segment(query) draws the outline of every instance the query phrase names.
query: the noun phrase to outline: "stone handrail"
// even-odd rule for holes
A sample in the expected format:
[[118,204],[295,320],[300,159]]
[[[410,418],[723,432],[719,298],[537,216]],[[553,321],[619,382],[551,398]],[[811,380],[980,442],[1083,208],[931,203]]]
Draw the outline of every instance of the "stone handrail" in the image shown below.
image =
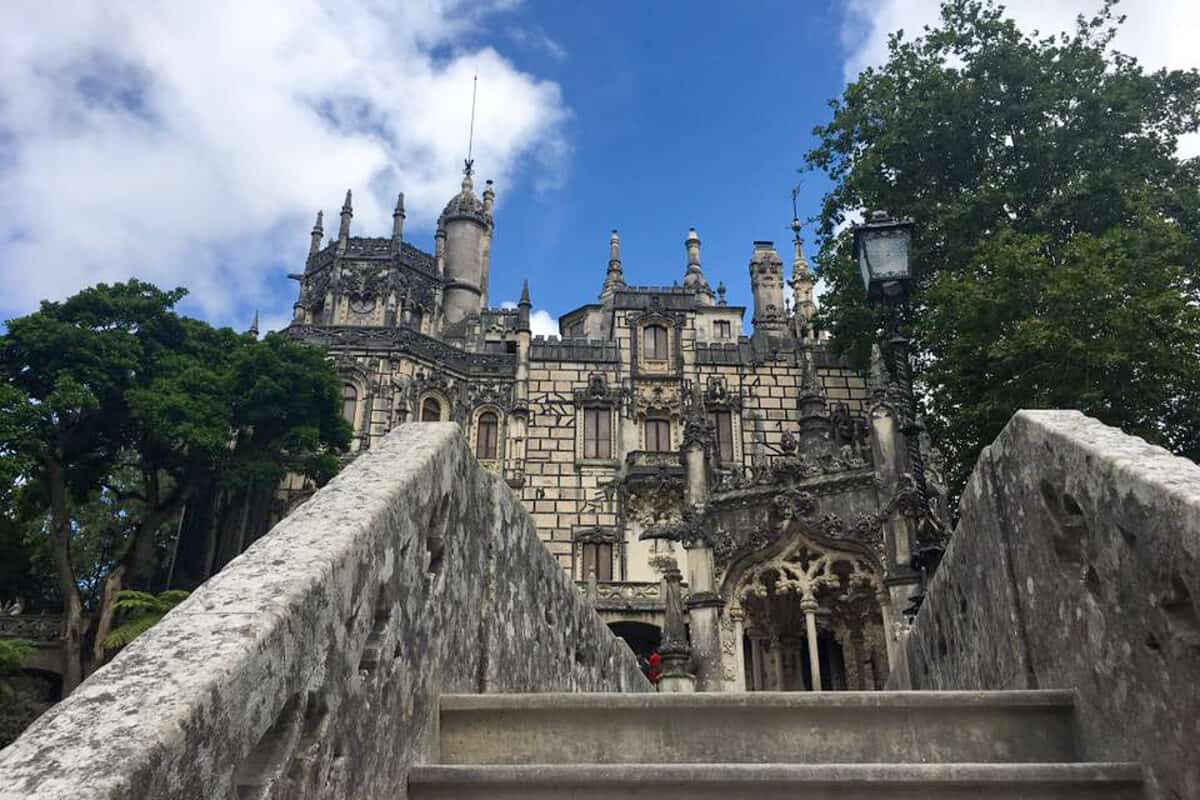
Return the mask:
[[400,427],[326,486],[39,720],[0,756],[0,796],[3,800],[225,798],[248,800],[402,797],[409,765],[428,760],[436,747],[438,696],[444,692],[650,691],[631,651],[606,628],[538,538],[532,521],[503,481],[478,466],[454,424],[414,423]]
[[1138,760],[1145,764],[1155,798],[1200,798],[1200,768],[1196,740],[1200,696],[1200,466],[1073,411],[1021,411],[981,456],[962,496],[960,522],[895,665],[889,688],[942,689],[1075,689],[1080,755],[1093,761]]

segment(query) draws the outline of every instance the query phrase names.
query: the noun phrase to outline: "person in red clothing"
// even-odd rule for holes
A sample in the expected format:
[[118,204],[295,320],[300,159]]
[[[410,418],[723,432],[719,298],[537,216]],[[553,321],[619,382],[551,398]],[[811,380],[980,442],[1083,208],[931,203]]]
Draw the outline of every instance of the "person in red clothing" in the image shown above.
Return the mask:
[[661,664],[661,656],[657,650],[652,650],[647,660],[648,664],[647,677],[652,684],[657,685],[660,676]]

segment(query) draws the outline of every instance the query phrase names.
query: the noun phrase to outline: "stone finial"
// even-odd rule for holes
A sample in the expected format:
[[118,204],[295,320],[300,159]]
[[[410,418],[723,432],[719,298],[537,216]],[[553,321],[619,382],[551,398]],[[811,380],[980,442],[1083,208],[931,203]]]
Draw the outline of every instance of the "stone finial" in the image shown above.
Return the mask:
[[620,251],[620,239],[617,229],[612,229],[609,242],[610,248],[610,256],[608,264],[608,270],[601,294],[602,300],[618,289],[626,286],[623,275],[623,269]]
[[311,238],[310,243],[309,258],[313,256],[319,251],[323,237],[323,211],[318,211],[313,229],[310,234]]
[[727,302],[726,297],[727,289],[722,280],[720,281],[717,288],[717,293],[719,297],[718,306],[727,306]]
[[348,188],[340,214],[340,222],[338,238],[338,247],[339,253],[344,253],[347,248],[351,221],[353,215],[352,204],[352,193]]
[[401,244],[403,240],[404,226],[406,215],[404,201],[404,192],[399,192],[397,202],[393,214],[393,228],[391,244],[391,251],[393,255],[399,254],[401,250]]

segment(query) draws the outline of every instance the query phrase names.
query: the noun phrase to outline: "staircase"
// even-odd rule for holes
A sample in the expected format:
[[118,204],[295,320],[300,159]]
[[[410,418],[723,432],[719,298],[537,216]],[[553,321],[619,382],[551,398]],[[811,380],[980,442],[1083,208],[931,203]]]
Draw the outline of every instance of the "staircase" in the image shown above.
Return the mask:
[[440,764],[412,768],[408,795],[415,800],[484,798],[504,800],[651,798],[655,800],[737,798],[837,798],[841,800],[913,800],[931,798],[1046,800],[1053,798],[1133,799],[1143,797],[1142,769],[1135,763],[1081,763],[1073,739],[1073,693],[1061,691],[1017,691],[1009,692],[850,692],[828,693],[451,695],[440,698]]

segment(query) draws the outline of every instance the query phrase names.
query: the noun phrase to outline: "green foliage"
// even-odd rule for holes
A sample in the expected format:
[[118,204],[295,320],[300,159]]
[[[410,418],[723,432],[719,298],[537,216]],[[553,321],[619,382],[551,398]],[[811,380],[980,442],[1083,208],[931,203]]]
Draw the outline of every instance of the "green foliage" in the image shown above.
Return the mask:
[[20,671],[23,660],[33,649],[32,643],[22,639],[0,639],[0,676],[11,675]]
[[105,648],[114,650],[124,647],[159,621],[172,609],[186,599],[189,593],[185,591],[174,590],[163,592],[157,595],[133,590],[126,590],[119,592],[113,608],[123,617],[123,622],[104,639]]
[[[41,578],[54,575],[57,601],[77,618],[83,608],[94,608],[93,622],[110,619],[98,607],[106,593],[121,588],[149,589],[166,560],[182,509],[192,495],[219,481],[230,487],[272,488],[290,470],[324,482],[337,470],[336,454],[349,446],[350,429],[341,418],[340,380],[322,353],[273,335],[262,341],[177,315],[174,309],[184,290],[163,291],[138,280],[86,289],[62,302],[44,302],[38,312],[9,322],[0,349],[0,548],[13,551]],[[130,615],[113,640],[118,646],[153,622],[154,615],[126,607]],[[81,636],[75,623],[69,644],[79,648]],[[37,586],[44,598],[47,580]]]
[[1200,74],[1194,71],[1148,71],[1110,47],[1116,24],[1111,1],[1070,33],[1043,38],[1025,34],[990,0],[944,1],[940,24],[916,39],[893,35],[886,65],[864,71],[832,105],[833,119],[815,131],[821,143],[806,155],[809,166],[825,171],[834,182],[819,215],[819,269],[829,286],[821,316],[840,346],[861,366],[882,322],[876,309],[867,306],[844,225],[859,210],[880,208],[914,219],[912,320],[918,383],[937,444],[946,452],[956,495],[982,447],[991,441],[1018,408],[1073,407],[1191,457],[1200,457],[1200,172],[1200,163],[1176,157],[1178,138],[1200,127]]
[[20,673],[23,661],[33,649],[32,643],[25,640],[15,639],[0,639],[0,700],[6,700],[12,696],[13,690],[6,678],[16,675]]

